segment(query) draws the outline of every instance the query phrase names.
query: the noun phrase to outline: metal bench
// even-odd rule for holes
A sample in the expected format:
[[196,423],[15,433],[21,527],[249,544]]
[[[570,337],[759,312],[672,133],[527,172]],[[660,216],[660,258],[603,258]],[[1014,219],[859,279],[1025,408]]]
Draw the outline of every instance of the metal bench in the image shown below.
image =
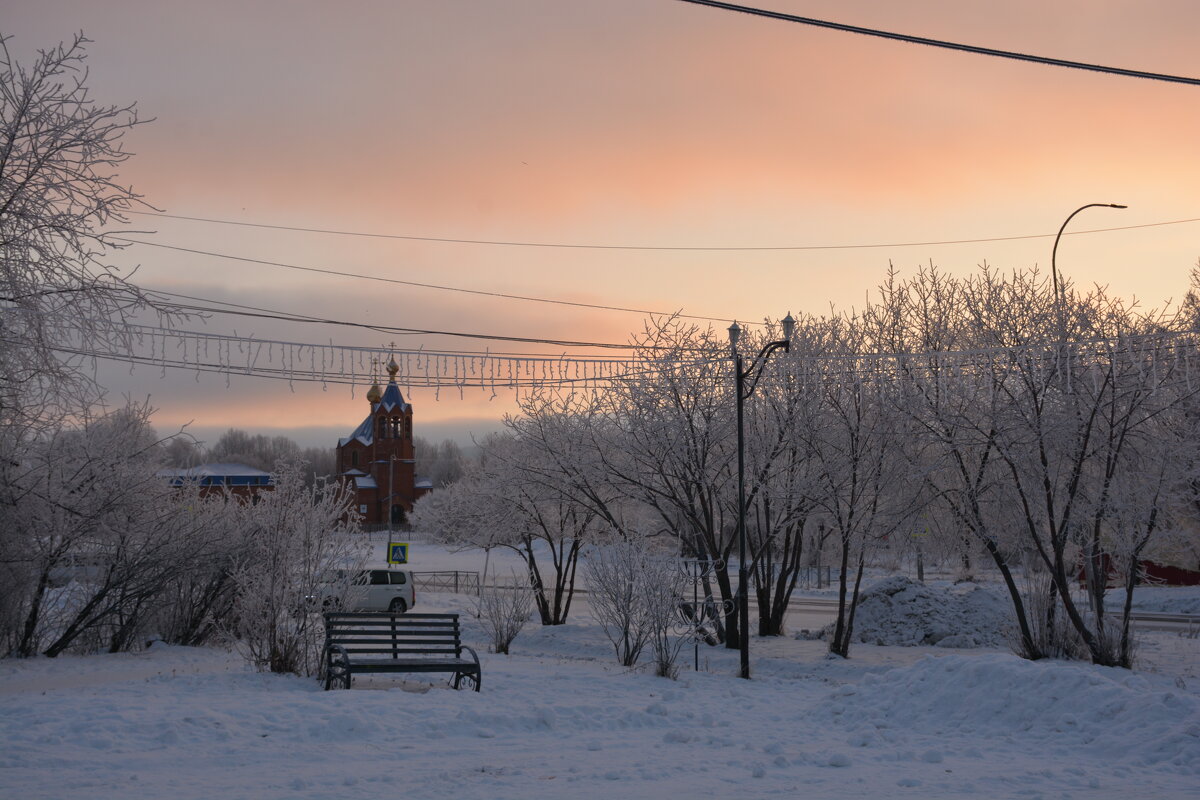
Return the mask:
[[326,635],[322,656],[320,676],[327,691],[338,683],[349,690],[354,673],[452,673],[451,684],[455,689],[468,688],[480,689],[481,673],[479,658],[473,649],[461,643],[459,615],[376,612],[329,612],[324,614]]

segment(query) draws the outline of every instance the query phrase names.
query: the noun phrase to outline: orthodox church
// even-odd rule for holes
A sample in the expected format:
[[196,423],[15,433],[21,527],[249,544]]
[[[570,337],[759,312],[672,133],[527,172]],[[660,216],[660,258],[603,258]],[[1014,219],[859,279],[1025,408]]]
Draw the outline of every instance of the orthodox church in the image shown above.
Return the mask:
[[336,450],[338,475],[354,487],[356,508],[363,525],[403,524],[412,510],[414,501],[431,490],[433,484],[429,480],[416,477],[411,405],[404,400],[395,380],[399,367],[392,358],[386,366],[390,378],[385,388],[373,384],[367,394],[371,412],[349,436],[339,440]]

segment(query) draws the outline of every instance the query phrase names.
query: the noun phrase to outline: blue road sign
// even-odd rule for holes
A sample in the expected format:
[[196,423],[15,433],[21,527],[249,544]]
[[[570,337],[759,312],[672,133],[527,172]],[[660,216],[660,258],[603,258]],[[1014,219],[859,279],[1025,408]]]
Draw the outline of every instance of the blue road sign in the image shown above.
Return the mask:
[[390,564],[408,564],[408,555],[409,543],[393,542],[389,542],[388,546],[387,561]]

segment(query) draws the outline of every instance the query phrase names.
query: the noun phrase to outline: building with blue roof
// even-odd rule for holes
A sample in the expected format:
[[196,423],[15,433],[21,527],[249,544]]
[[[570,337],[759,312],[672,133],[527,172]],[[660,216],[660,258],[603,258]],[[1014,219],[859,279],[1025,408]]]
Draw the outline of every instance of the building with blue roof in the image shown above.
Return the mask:
[[222,492],[246,498],[255,498],[259,492],[274,490],[273,478],[268,472],[238,463],[209,463],[185,468],[162,469],[157,472],[158,477],[165,479],[173,486],[178,487],[193,485],[200,487],[200,496],[206,496],[215,492]]

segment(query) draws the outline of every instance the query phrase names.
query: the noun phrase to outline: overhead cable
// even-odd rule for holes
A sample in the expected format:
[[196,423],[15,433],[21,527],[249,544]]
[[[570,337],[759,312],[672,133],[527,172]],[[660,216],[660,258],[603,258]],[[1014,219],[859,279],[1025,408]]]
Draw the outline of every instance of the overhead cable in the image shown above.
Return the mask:
[[715,322],[733,322],[732,318],[718,318],[673,312],[633,308],[512,294],[405,280],[323,268],[308,267],[271,260],[251,258],[116,236],[109,236],[111,240],[181,252],[300,271],[430,289],[506,299],[602,310],[635,313],[645,316],[676,316],[681,318]]
[[[719,252],[823,251],[954,245],[1054,238],[1055,233],[924,241],[836,244],[719,246],[697,245],[648,245],[539,242],[435,237],[290,226],[151,212],[128,212],[146,216],[252,228],[342,236],[459,244],[513,247],[640,251]],[[1199,218],[1193,218],[1141,224],[1071,231],[1064,234],[1068,236],[1128,230],[1200,222]],[[716,321],[731,321],[723,319],[696,317]]]
[[683,2],[785,21],[910,43],[960,51],[969,53],[1122,76],[1200,86],[1200,79],[1138,70],[1114,67],[977,46],[839,23],[714,0],[680,0]]
[[170,301],[172,306],[181,310],[292,322],[360,328],[388,334],[403,334],[434,335],[496,341],[541,344],[564,347],[582,347],[600,349],[617,349],[626,350],[637,349],[636,345],[526,337],[390,326],[331,319],[279,311],[174,293],[161,290],[147,290],[147,294],[168,298],[179,298],[230,306],[229,308],[195,305]]

